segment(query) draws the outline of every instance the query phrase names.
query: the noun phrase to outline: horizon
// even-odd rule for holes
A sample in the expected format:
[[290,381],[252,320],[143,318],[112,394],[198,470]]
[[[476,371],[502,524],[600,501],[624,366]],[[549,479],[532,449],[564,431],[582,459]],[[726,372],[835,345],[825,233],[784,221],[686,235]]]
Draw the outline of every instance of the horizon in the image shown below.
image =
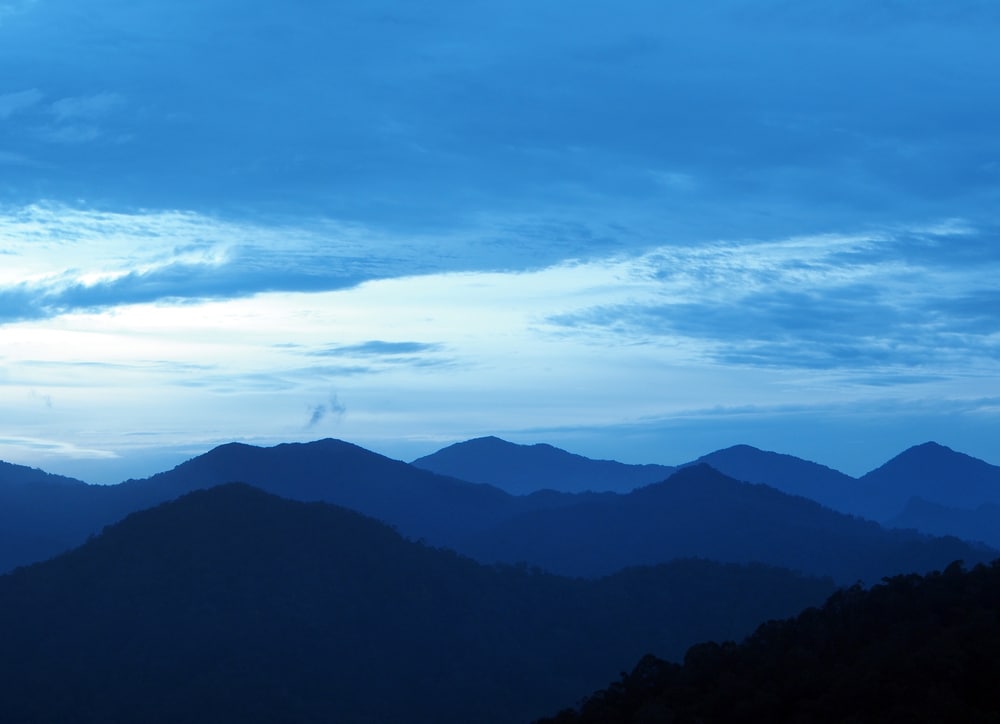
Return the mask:
[[79,5],[66,0],[9,0],[0,5],[0,186],[0,459],[99,483],[144,477],[231,440],[266,445],[332,436],[407,462],[457,441],[493,434],[516,443],[545,442],[589,458],[672,465],[739,443],[796,456],[857,476],[929,439],[992,464],[1000,431],[1000,100],[991,91],[1000,79],[1000,8],[969,0],[941,5],[851,1],[830,5],[728,0],[706,7],[631,0],[619,5],[510,2],[498,7],[382,0],[362,7],[236,7],[224,1]]

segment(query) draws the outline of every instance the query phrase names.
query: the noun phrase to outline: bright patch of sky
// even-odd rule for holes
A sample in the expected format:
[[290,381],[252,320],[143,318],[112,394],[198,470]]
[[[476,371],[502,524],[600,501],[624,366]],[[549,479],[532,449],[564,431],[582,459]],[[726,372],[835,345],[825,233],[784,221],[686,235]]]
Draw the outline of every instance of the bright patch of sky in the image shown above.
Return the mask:
[[598,3],[512,2],[488,6],[439,0],[418,5],[388,0],[356,6],[270,3],[34,0],[0,5],[0,96],[0,458],[104,482],[150,473],[230,439],[267,443],[334,435],[407,460],[459,439],[488,434],[638,462],[679,463],[740,441],[805,457],[857,474],[912,445],[932,439],[994,462],[1000,423],[1000,95],[1000,8],[989,2],[842,2]]

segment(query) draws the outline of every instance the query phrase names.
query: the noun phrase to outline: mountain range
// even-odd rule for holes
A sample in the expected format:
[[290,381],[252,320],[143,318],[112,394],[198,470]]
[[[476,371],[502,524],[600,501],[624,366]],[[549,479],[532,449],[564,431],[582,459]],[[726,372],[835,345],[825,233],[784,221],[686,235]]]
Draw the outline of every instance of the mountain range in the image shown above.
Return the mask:
[[0,722],[280,722],[520,722],[569,705],[650,649],[672,658],[700,639],[743,637],[759,622],[819,603],[833,591],[833,583],[761,566],[729,566],[695,559],[626,570],[600,580],[567,579],[524,568],[484,566],[454,553],[409,541],[382,523],[335,505],[287,501],[243,484],[230,484],[192,493],[125,518],[70,552],[0,577]]
[[237,480],[290,499],[329,502],[353,509],[394,526],[405,536],[455,550],[485,562],[522,562],[564,575],[603,576],[630,565],[654,564],[680,557],[699,556],[727,562],[756,562],[780,566],[849,583],[859,579],[872,582],[901,571],[923,571],[941,567],[958,558],[972,562],[988,559],[995,551],[951,538],[933,538],[912,532],[891,531],[762,484],[740,483],[703,463],[683,467],[667,479],[623,494],[543,491],[517,497],[488,484],[457,480],[385,457],[346,442],[330,439],[262,448],[236,443],[226,444],[150,478],[101,487],[76,484],[5,485],[0,490],[7,498],[0,514],[12,537],[22,534],[4,553],[8,567],[38,560],[75,545],[124,516],[191,491]]
[[[698,640],[738,640],[762,622],[817,605],[839,585],[880,580],[988,561],[1000,555],[985,544],[890,527],[915,521],[944,535],[975,524],[980,535],[964,537],[989,542],[1000,468],[932,443],[915,446],[860,479],[787,455],[737,445],[674,468],[594,461],[547,446],[524,446],[484,437],[445,449],[408,465],[338,439],[263,447],[228,443],[147,479],[100,487],[26,467],[0,463],[0,565],[13,570],[0,580],[0,721],[172,721],[198,718],[220,721],[518,721],[563,709],[650,651],[668,660],[702,661]],[[666,670],[647,657],[625,685]]]
[[460,479],[493,485],[515,495],[523,495],[542,490],[572,492],[584,490],[624,493],[636,488],[666,479],[677,468],[660,465],[631,465],[609,460],[593,460],[546,444],[518,445],[490,435],[454,444],[415,460],[411,464],[419,468]]

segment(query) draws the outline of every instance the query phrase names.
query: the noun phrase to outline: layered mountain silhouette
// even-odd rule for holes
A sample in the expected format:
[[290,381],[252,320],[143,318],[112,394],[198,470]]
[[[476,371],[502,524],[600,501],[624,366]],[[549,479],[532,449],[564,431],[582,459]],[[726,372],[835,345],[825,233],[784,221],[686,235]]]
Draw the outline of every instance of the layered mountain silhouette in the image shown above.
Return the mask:
[[587,699],[578,709],[567,710],[538,724],[589,724],[655,722],[994,722],[1000,709],[1000,656],[1000,561],[966,571],[957,563],[932,576],[895,576],[867,591],[856,587],[836,593],[821,608],[808,609],[792,620],[768,622],[742,643],[706,643],[690,648],[681,666],[647,655],[630,674]]
[[520,445],[490,436],[460,442],[413,461],[413,466],[441,474],[469,481],[489,484],[516,495],[523,495],[545,489],[565,492],[596,491],[627,492],[635,488],[663,480],[673,473],[676,468],[660,465],[630,465],[608,460],[595,460],[568,452],[547,444]]
[[971,509],[986,503],[1000,503],[1000,468],[933,442],[929,442],[908,449],[878,468],[861,477],[861,500],[869,516],[878,519],[888,519],[900,513],[912,497],[917,497],[929,502],[951,507]]
[[682,469],[665,481],[614,498],[525,513],[473,537],[462,549],[480,560],[522,560],[560,574],[587,576],[605,575],[627,565],[644,564],[694,555],[730,562],[760,561],[818,575],[828,575],[845,584],[860,580],[874,582],[894,573],[933,570],[959,558],[973,563],[991,559],[997,552],[953,538],[934,538],[912,531],[886,530],[876,523],[835,512],[805,498],[787,495],[769,486],[738,482],[704,464]]
[[0,461],[0,489],[6,490],[27,488],[31,486],[76,486],[87,485],[82,481],[68,477],[49,473],[36,468]]
[[743,637],[761,620],[790,614],[829,596],[833,583],[760,566],[740,567],[690,560],[649,568],[633,568],[599,581],[562,578],[522,568],[483,566],[453,553],[411,542],[377,521],[336,506],[288,501],[240,483],[193,493],[126,518],[73,551],[0,577],[0,721],[281,722],[523,722],[574,702],[581,691],[591,691],[647,651],[675,659],[695,640]]
[[[623,494],[605,493],[568,494],[551,491],[516,497],[492,486],[466,482],[416,468],[340,440],[260,448],[236,443],[224,445],[151,478],[105,487],[69,486],[67,498],[48,491],[55,502],[20,511],[24,516],[12,534],[34,542],[44,533],[48,556],[82,542],[87,536],[128,514],[194,490],[238,480],[296,500],[320,500],[351,508],[396,527],[403,535],[460,552],[485,562],[526,563],[563,575],[604,576],[631,565],[660,563],[680,557],[697,556],[730,562],[762,562],[850,583],[859,579],[871,581],[900,572],[932,570],[958,558],[973,562],[988,558],[992,551],[953,539],[932,539],[913,532],[892,532],[765,486],[738,482],[705,465],[684,468],[667,480]],[[24,546],[11,545],[6,554],[11,565],[29,563]]]
[[900,528],[910,528],[936,535],[959,535],[967,540],[980,541],[1000,551],[1000,505],[996,504],[986,503],[972,509],[961,509],[942,505],[917,498],[912,498],[900,514],[889,521],[890,525]]
[[47,473],[41,470],[0,461],[0,573],[16,565],[48,558],[82,541],[95,527],[89,520],[85,510],[94,493],[92,487],[79,480]]
[[702,456],[688,465],[707,464],[728,476],[741,481],[767,485],[790,494],[805,497],[842,512],[857,513],[858,484],[856,479],[826,466],[789,455],[766,451],[747,445],[737,445]]

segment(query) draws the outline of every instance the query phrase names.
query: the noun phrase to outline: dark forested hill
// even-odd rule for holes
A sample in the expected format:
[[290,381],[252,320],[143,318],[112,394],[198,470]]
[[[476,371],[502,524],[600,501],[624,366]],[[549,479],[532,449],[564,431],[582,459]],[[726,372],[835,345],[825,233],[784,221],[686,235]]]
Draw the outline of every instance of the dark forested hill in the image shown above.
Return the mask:
[[609,460],[594,460],[545,444],[521,445],[490,436],[458,443],[416,460],[412,464],[417,467],[464,480],[490,484],[513,494],[522,495],[545,489],[567,492],[594,491],[610,491],[622,493],[667,478],[676,468],[659,465],[631,465]]
[[287,501],[244,485],[223,485],[130,516],[71,552],[0,578],[0,722],[385,722],[520,722],[573,703],[582,691],[593,690],[647,650],[675,658],[696,639],[742,637],[761,620],[790,614],[829,596],[833,584],[759,566],[743,567],[691,561],[628,570],[599,581],[565,579],[521,568],[483,566],[455,554],[410,542],[379,522],[331,505]]
[[1000,567],[999,561],[964,571],[958,563],[929,576],[895,576],[867,591],[857,587],[834,594],[821,608],[808,609],[792,620],[766,623],[742,644],[702,644],[689,649],[681,666],[647,656],[619,682],[587,699],[579,710],[566,710],[546,722],[550,724],[591,724],[655,722],[935,722],[996,722],[1000,717]]
[[481,560],[523,560],[561,574],[590,576],[607,574],[627,565],[651,563],[692,555],[733,562],[757,561],[819,575],[828,575],[843,583],[879,581],[883,576],[904,572],[933,570],[959,558],[972,562],[990,559],[996,552],[951,538],[933,538],[910,531],[888,531],[877,524],[838,513],[807,499],[785,494],[767,486],[738,482],[705,465],[683,468],[666,481],[639,489],[627,495],[523,514],[473,537],[463,549]]

